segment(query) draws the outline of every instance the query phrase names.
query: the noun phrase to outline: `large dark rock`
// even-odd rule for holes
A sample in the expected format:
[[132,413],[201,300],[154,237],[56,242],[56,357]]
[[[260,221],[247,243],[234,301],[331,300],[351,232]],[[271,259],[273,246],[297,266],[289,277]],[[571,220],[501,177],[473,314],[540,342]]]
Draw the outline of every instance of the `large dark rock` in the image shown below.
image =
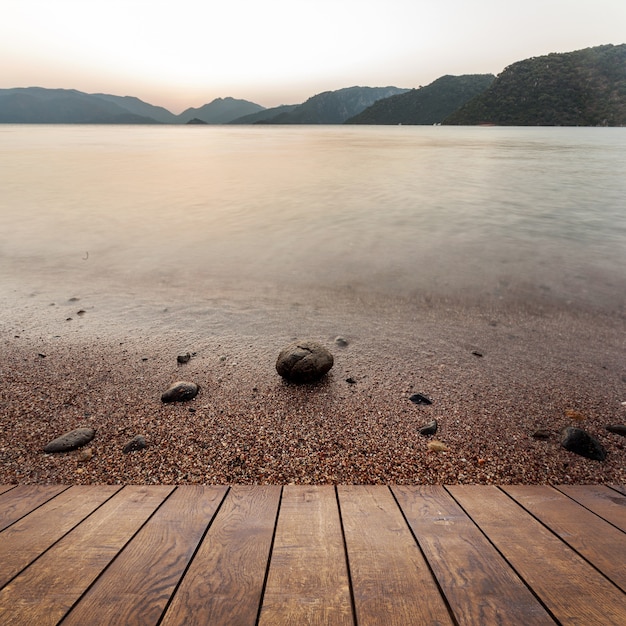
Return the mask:
[[566,427],[561,432],[561,446],[567,450],[587,458],[600,461],[605,460],[607,453],[605,449],[599,441],[580,428],[572,427]]
[[298,341],[289,345],[280,352],[276,362],[276,371],[284,378],[295,383],[305,383],[317,381],[332,368],[334,361],[333,355],[324,346],[312,341]]
[[197,394],[199,390],[199,386],[193,382],[183,381],[178,381],[174,383],[162,394],[161,399],[164,403],[188,401],[194,398]]
[[126,454],[134,451],[138,451],[143,449],[147,447],[147,443],[145,437],[142,435],[137,435],[130,440],[129,440],[123,448],[122,452]]
[[44,447],[44,452],[48,453],[65,452],[79,448],[92,440],[95,435],[95,430],[92,428],[79,428],[64,434],[50,442]]

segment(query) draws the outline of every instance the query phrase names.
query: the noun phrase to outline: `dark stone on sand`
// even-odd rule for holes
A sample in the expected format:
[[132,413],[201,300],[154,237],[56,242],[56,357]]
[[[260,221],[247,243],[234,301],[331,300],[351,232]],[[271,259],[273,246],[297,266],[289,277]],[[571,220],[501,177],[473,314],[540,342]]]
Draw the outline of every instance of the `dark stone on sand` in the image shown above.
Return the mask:
[[438,424],[437,420],[433,420],[427,424],[419,429],[419,433],[424,436],[428,436],[433,435],[437,432]]
[[349,344],[348,340],[341,336],[339,336],[335,338],[334,343],[339,347],[344,348],[348,346]]
[[299,383],[309,383],[320,379],[332,368],[334,361],[333,355],[324,346],[312,341],[298,341],[289,345],[280,352],[276,362],[276,369],[279,375],[292,382]]
[[532,438],[542,440],[546,440],[550,438],[552,434],[550,430],[542,429],[540,429],[531,434]]
[[572,427],[566,427],[561,432],[561,446],[567,450],[575,453],[589,459],[601,461],[606,460],[607,452],[599,441],[580,428]]
[[64,434],[50,442],[44,447],[44,452],[48,453],[65,452],[79,448],[92,440],[95,435],[95,430],[92,428],[79,428]]
[[429,398],[422,394],[418,393],[417,393],[410,396],[409,400],[415,404],[422,405],[430,405],[433,403],[432,402]]
[[147,443],[145,437],[142,435],[137,435],[127,442],[122,451],[126,454],[131,452],[136,451],[143,449],[147,447]]
[[177,356],[177,361],[179,364],[183,364],[188,363],[191,358],[191,354],[190,353],[186,353],[186,354]]
[[608,431],[614,434],[620,434],[618,435],[626,436],[626,425],[620,424],[617,424],[613,425],[608,425],[604,428]]
[[479,357],[483,357],[483,353],[477,350],[473,350],[472,353],[475,356]]
[[188,401],[194,398],[197,394],[199,390],[199,386],[193,382],[183,381],[179,381],[174,383],[162,394],[161,399],[164,403]]
[[350,377],[346,379],[346,382],[349,384],[356,384],[357,381],[352,377]]

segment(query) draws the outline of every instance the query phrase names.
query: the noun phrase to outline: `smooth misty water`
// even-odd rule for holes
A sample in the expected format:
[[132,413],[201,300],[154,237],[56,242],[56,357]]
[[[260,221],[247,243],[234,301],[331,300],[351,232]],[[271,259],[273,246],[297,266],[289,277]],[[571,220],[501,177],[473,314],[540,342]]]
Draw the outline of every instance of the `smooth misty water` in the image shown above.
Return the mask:
[[434,295],[470,301],[534,299],[621,311],[626,301],[626,129],[553,128],[361,127],[185,127],[31,126],[0,126],[0,285],[67,295],[85,288],[105,294],[157,294],[164,299],[219,284],[245,293],[257,288],[325,289],[411,298]]

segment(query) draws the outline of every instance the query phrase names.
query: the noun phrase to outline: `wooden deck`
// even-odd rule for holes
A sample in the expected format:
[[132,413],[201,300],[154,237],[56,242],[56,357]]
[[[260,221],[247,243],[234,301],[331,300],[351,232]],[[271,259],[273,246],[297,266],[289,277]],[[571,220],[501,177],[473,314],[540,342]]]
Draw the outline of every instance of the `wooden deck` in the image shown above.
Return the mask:
[[547,624],[626,625],[626,489],[618,486],[390,486],[178,486],[58,486],[0,486],[0,624],[30,625],[209,625],[356,624],[360,625],[511,624],[530,626]]

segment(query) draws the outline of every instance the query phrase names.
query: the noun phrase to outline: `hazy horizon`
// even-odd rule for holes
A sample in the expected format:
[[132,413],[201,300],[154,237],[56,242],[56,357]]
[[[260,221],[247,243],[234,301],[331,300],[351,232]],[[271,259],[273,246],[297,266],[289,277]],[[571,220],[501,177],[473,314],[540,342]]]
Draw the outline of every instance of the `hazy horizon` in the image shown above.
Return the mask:
[[181,0],[175,4],[162,0],[93,0],[87,3],[76,0],[7,0],[0,26],[0,56],[11,61],[0,64],[0,88],[26,87],[67,88],[86,92],[133,96],[176,113],[225,97],[250,100],[268,108],[282,104],[298,104],[318,93],[357,85],[414,88],[428,84],[445,74],[499,74],[507,65],[533,56],[625,42],[626,4],[621,0],[599,0],[575,2],[563,0],[532,0],[512,6],[495,0],[444,0],[432,6],[409,0],[302,0],[296,5],[286,0],[268,0],[263,4],[248,0],[232,0],[227,4],[212,7],[198,0]]

